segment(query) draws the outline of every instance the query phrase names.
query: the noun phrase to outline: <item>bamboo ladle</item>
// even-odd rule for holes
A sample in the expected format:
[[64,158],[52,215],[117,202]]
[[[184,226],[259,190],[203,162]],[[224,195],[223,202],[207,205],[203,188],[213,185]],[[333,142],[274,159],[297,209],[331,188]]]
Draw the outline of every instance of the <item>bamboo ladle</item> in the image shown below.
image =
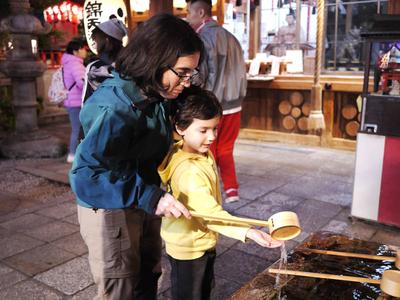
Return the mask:
[[379,280],[354,276],[337,275],[321,273],[288,270],[272,269],[268,269],[269,273],[282,274],[314,278],[328,279],[335,280],[355,282],[362,283],[379,284],[382,291],[391,296],[396,297],[400,297],[400,271],[394,270],[388,270],[384,271],[381,280]]
[[305,252],[309,252],[319,254],[330,255],[348,257],[367,259],[374,260],[387,261],[391,261],[395,262],[395,264],[396,268],[400,269],[400,250],[396,250],[396,256],[387,256],[373,255],[356,253],[348,252],[344,252],[327,250],[311,249],[308,248],[304,249],[300,249]]
[[267,221],[248,218],[244,218],[232,216],[217,216],[190,211],[192,216],[215,221],[219,221],[231,223],[250,225],[254,225],[264,227],[268,227],[270,234],[274,239],[279,240],[288,240],[293,238],[300,234],[301,230],[298,218],[296,213],[288,211],[283,211],[275,214],[270,217]]

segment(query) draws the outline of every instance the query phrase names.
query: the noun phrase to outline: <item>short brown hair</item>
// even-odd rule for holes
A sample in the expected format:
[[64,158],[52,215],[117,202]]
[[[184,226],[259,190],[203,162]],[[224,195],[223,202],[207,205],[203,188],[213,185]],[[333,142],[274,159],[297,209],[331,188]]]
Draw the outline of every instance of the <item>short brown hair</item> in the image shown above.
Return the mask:
[[192,86],[185,89],[172,104],[173,105],[172,112],[173,121],[174,125],[180,129],[184,130],[188,128],[193,122],[194,118],[201,120],[209,120],[218,117],[222,117],[222,108],[219,102],[214,93],[208,91],[196,86]]

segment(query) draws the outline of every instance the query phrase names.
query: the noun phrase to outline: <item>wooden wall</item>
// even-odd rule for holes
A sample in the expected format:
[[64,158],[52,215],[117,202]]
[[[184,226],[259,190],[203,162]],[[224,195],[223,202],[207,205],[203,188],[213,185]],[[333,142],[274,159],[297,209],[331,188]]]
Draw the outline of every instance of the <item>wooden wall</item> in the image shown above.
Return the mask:
[[307,120],[310,110],[310,104],[312,76],[301,75],[293,76],[278,76],[273,81],[265,82],[250,79],[247,95],[242,106],[241,137],[254,139],[273,140],[341,148],[354,149],[355,145],[356,134],[360,125],[360,113],[357,99],[360,95],[362,90],[362,76],[322,76],[323,96],[323,106],[326,128],[320,132],[308,132],[307,127]]

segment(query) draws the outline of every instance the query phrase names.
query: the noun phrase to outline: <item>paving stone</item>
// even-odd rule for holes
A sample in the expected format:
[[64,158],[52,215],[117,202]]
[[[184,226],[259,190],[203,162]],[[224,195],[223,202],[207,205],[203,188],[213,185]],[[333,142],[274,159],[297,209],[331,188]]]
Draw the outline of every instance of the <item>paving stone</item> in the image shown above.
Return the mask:
[[63,299],[63,295],[41,284],[34,280],[29,280],[27,281],[23,281],[16,284],[0,291],[0,299],[15,300],[19,300],[36,299],[34,300],[45,299],[54,300]]
[[71,215],[63,219],[63,221],[73,224],[78,225],[79,227],[79,223],[77,214],[72,214],[74,215]]
[[92,274],[91,276],[88,260],[81,257],[79,257],[74,259],[43,273],[36,275],[34,278],[39,281],[67,295],[72,295],[84,289],[93,284]]
[[87,247],[82,238],[79,232],[73,234],[72,235],[66,236],[58,240],[52,242],[52,244],[69,252],[70,252],[74,253],[78,255],[82,255],[88,252],[88,251]]
[[298,243],[302,243],[310,234],[310,233],[304,231],[302,227],[302,231],[301,232],[297,237],[293,238],[293,242],[294,241]]
[[241,285],[247,282],[256,274],[260,272],[266,268],[270,264],[264,259],[262,259],[256,256],[244,253],[241,251],[230,249],[216,259],[215,268],[216,274],[228,280],[233,281]]
[[13,233],[0,239],[0,245],[2,245],[0,248],[0,259],[3,259],[7,257],[11,256],[38,246],[43,244],[43,242],[24,235],[19,233]]
[[236,210],[236,214],[238,214],[252,218],[266,220],[274,214],[283,211],[291,210],[300,203],[303,199],[297,197],[272,192],[256,200],[247,205],[240,208]]
[[304,198],[320,200],[326,202],[337,204],[344,206],[350,205],[352,200],[352,193],[353,187],[351,184],[339,181],[333,182],[322,177],[310,176],[304,176],[292,182],[287,184],[280,188],[275,191],[277,192]]
[[278,188],[285,184],[285,181],[282,179],[275,179],[266,181],[265,179],[259,177],[251,176],[240,176],[239,179],[239,194],[240,198],[251,199],[255,199],[268,193],[269,192]]
[[79,227],[75,225],[63,222],[58,221],[54,221],[34,228],[29,230],[24,231],[25,234],[43,241],[47,241],[48,242],[56,240],[64,236],[66,236],[79,231]]
[[244,206],[253,201],[253,199],[247,199],[242,197],[237,201],[229,203],[226,203],[223,201],[222,205],[225,210],[233,214],[234,214],[237,209]]
[[0,239],[10,236],[12,233],[8,230],[0,226]]
[[9,221],[1,223],[0,225],[5,228],[10,230],[17,231],[22,231],[43,225],[51,222],[55,219],[42,216],[36,214],[30,213]]
[[0,263],[0,290],[8,287],[27,278],[27,276],[8,267],[3,264]]
[[345,231],[349,224],[345,222],[336,220],[331,220],[327,225],[322,228],[323,231],[328,231],[336,233],[342,233]]
[[315,200],[306,200],[295,207],[293,211],[297,213],[299,219],[300,225],[302,230],[308,233],[312,233],[318,231],[324,226],[336,215],[342,210],[342,206]]
[[165,253],[162,256],[161,264],[162,266],[162,274],[158,282],[158,292],[159,294],[164,292],[168,290],[171,286],[170,280],[171,268],[168,257],[167,257]]
[[[268,173],[276,170],[280,168],[281,167],[278,163],[274,162],[272,162],[267,164],[264,162],[266,161],[247,158],[246,160],[237,162],[236,160],[235,162],[236,172],[240,174],[244,174],[254,176],[259,176],[263,177],[264,176]],[[258,168],[254,166],[263,166]]]
[[75,202],[71,201],[71,202],[62,203],[58,205],[43,209],[37,212],[38,214],[50,217],[57,219],[61,219],[66,217],[77,213],[77,207]]
[[45,271],[58,265],[75,257],[76,255],[65,251],[50,244],[46,244],[41,246],[7,258],[3,261],[9,265],[25,274],[32,276]]
[[29,199],[20,195],[4,191],[0,191],[0,215],[2,215],[10,213],[17,210],[28,209],[36,206],[38,203],[31,199]]
[[97,294],[97,286],[93,284],[94,285],[91,285],[85,289],[79,292],[72,297],[71,300],[84,300],[93,299]]
[[379,229],[371,239],[371,241],[373,241],[386,244],[395,246],[400,247],[400,237],[399,230],[393,229]]
[[235,291],[241,287],[241,285],[231,281],[232,280],[227,280],[223,277],[215,276],[215,286],[211,294],[211,299],[214,300],[228,299],[230,295],[234,293],[234,291]]
[[374,235],[377,230],[375,226],[365,223],[358,221],[354,221],[356,222],[351,223],[347,226],[343,232],[343,234],[344,234],[351,238],[355,238],[365,240],[369,240]]

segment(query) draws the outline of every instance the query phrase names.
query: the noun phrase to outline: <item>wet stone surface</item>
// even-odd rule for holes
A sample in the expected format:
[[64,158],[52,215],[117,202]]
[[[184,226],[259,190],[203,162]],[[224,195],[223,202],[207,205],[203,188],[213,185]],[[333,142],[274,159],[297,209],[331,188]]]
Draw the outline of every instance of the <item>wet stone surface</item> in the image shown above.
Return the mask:
[[[380,243],[348,238],[347,236],[328,232],[320,232],[313,234],[297,247],[288,256],[288,264],[281,269],[340,275],[380,279],[384,270],[395,269],[394,262],[371,260],[311,253],[305,249],[315,249],[388,256],[395,256],[396,247],[385,245]],[[382,294],[378,285],[332,280],[294,276],[280,275],[280,286],[276,287],[276,275],[265,270],[231,296],[230,300],[249,299],[280,299],[292,300],[303,299],[327,299],[331,300],[362,299],[376,299]],[[269,267],[279,269],[279,260]]]

